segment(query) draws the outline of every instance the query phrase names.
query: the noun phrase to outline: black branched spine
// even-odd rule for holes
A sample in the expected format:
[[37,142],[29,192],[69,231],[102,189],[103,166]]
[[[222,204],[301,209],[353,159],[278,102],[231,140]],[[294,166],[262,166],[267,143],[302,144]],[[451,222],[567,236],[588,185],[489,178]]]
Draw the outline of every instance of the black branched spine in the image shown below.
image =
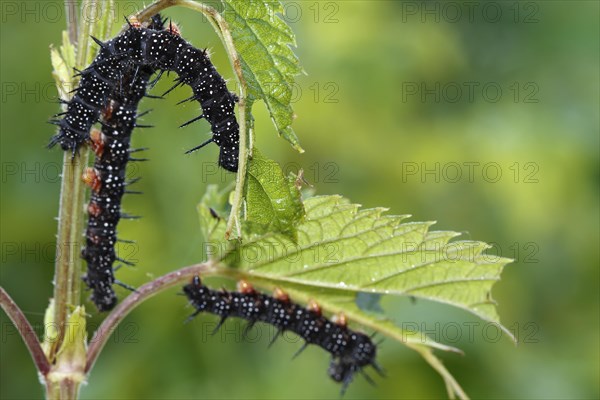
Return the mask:
[[305,340],[306,344],[315,344],[330,353],[332,357],[328,372],[329,376],[334,380],[343,384],[343,391],[351,381],[355,373],[362,371],[364,367],[371,365],[379,372],[381,371],[375,360],[376,354],[376,346],[368,335],[349,329],[344,322],[334,322],[322,315],[318,307],[305,308],[291,301],[286,295],[270,296],[259,292],[253,289],[246,283],[239,291],[233,292],[222,290],[213,290],[202,284],[201,279],[197,276],[183,288],[183,292],[196,310],[193,315],[203,312],[215,314],[221,318],[219,326],[229,317],[235,317],[242,318],[248,321],[250,327],[257,322],[264,322],[272,325],[277,328],[280,333],[284,331],[291,331]]

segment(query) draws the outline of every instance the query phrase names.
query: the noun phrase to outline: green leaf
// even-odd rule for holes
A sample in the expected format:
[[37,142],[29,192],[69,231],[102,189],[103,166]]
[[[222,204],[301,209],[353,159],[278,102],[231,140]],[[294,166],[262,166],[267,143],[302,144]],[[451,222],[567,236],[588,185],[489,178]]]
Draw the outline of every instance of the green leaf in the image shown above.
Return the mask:
[[[361,292],[398,295],[409,295],[452,305],[466,310],[487,321],[499,324],[499,317],[491,293],[492,286],[499,280],[502,268],[512,260],[483,253],[490,245],[475,241],[449,241],[460,234],[452,231],[429,231],[432,222],[403,222],[408,216],[385,215],[383,208],[363,209],[340,196],[317,196],[304,201],[305,217],[297,226],[297,242],[292,241],[288,235],[272,232],[257,236],[224,252],[220,260],[223,264],[243,270],[246,275],[283,285],[302,285],[306,287],[341,290],[353,293]],[[239,257],[240,253],[253,254],[253,257]],[[213,233],[206,239],[216,240]]]
[[246,185],[246,216],[247,226],[252,226],[252,233],[280,232],[294,242],[298,239],[296,227],[304,216],[304,210],[299,190],[295,185],[295,181],[284,176],[283,172],[280,167],[275,161],[266,158],[255,148],[249,164]]
[[[87,337],[85,308],[82,306],[77,306],[69,316],[66,322],[65,327],[64,337],[56,356],[56,360],[53,360],[51,369],[44,378],[49,392],[53,392],[57,386],[67,378],[72,386],[77,390],[78,386],[85,381],[86,376],[85,373],[87,349]],[[60,398],[60,396],[48,396],[51,398]]]
[[44,318],[44,339],[42,344],[42,348],[46,357],[49,357],[52,347],[59,337],[60,333],[54,319],[55,311],[55,304],[54,299],[50,299],[49,305],[45,311]]
[[262,99],[265,103],[278,133],[282,136],[299,152],[303,152],[296,135],[291,127],[292,122],[295,116],[291,106],[292,90],[296,75],[302,72],[298,59],[289,46],[296,46],[294,34],[291,29],[280,16],[283,12],[283,8],[280,2],[276,1],[267,2],[254,0],[245,1],[233,0],[222,0],[224,7],[223,14],[232,32],[235,47],[240,56],[242,71],[248,86],[248,93],[251,101]]
[[[223,274],[240,279],[245,279],[261,287],[268,288],[278,287],[288,292],[294,300],[305,303],[312,299],[318,302],[325,311],[332,313],[344,312],[349,320],[382,333],[401,342],[418,353],[443,377],[450,397],[466,398],[466,394],[439,360],[432,354],[432,349],[457,352],[461,350],[436,342],[421,332],[403,330],[393,321],[371,311],[375,306],[357,298],[359,294],[409,295],[452,305],[466,310],[495,324],[514,340],[512,334],[501,325],[491,293],[492,285],[499,280],[502,268],[512,260],[483,253],[489,246],[482,242],[470,241],[451,241],[459,233],[448,231],[430,231],[431,222],[403,222],[408,216],[386,215],[383,208],[363,209],[340,196],[317,196],[303,201],[306,214],[297,226],[297,242],[282,233],[270,232],[247,239],[243,242],[222,242],[223,221],[213,221],[208,239],[210,244],[219,249],[218,253],[213,252],[212,259],[222,266]],[[200,205],[201,214],[206,214],[206,205]]]
[[245,270],[251,275],[271,280],[324,288],[339,289],[355,292],[408,295],[449,304],[465,309],[487,321],[498,323],[499,319],[491,293],[492,285],[499,280],[502,269],[510,260],[482,253],[490,246],[482,242],[472,241],[449,241],[460,234],[455,232],[441,231],[428,231],[433,222],[418,222],[402,223],[408,217],[385,215],[382,208],[360,210],[359,206],[339,196],[319,196],[305,200],[306,220],[298,226],[298,244],[291,243],[284,237],[270,234],[242,245],[242,252],[247,247],[272,249],[272,256],[264,257],[252,262],[242,258],[237,268]]
[[64,339],[57,354],[57,360],[65,360],[71,365],[80,365],[80,371],[84,369],[86,357],[86,341],[87,337],[85,306],[77,306],[69,316],[66,325],[67,331],[65,332]]

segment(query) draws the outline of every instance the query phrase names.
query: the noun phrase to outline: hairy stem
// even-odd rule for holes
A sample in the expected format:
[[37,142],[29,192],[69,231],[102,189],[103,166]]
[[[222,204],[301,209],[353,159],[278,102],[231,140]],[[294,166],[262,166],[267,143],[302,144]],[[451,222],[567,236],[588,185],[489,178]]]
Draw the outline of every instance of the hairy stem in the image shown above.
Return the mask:
[[236,185],[232,202],[232,209],[228,221],[226,231],[226,238],[230,237],[235,225],[237,229],[237,237],[241,236],[239,229],[239,223],[244,195],[244,189],[248,159],[252,148],[247,144],[251,142],[250,131],[247,126],[247,85],[243,75],[240,57],[236,50],[228,24],[218,11],[212,7],[201,3],[189,0],[159,0],[137,14],[137,18],[143,22],[162,10],[175,5],[182,6],[204,14],[215,30],[223,43],[236,77],[239,90],[238,119],[240,131],[239,156],[238,172],[236,178]]
[[[63,166],[59,209],[54,278],[54,314],[53,321],[57,327],[58,337],[52,341],[49,357],[53,359],[60,345],[68,316],[68,307],[73,304],[73,294],[72,271],[78,261],[78,257],[73,257],[73,247],[78,247],[72,240],[73,230],[77,231],[76,223],[78,213],[73,213],[73,206],[77,202],[78,192],[84,190],[79,187],[81,180],[74,178],[81,169],[81,160],[78,153],[74,158],[66,151],[63,155]],[[69,39],[73,45],[77,45],[78,35],[77,1],[65,0],[67,30],[69,34]]]
[[4,288],[0,287],[0,305],[5,312],[9,317],[22,337],[31,355],[39,373],[44,377],[50,369],[50,365],[42,349],[41,345],[35,332],[20,308],[18,306],[7,293]]
[[46,400],[75,400],[78,398],[81,382],[75,381],[71,379],[66,378],[59,381],[61,382],[48,384],[46,387]]
[[101,24],[97,25],[96,33],[98,37],[102,40],[106,40],[109,35],[111,35],[112,28],[114,21],[113,9],[114,9],[114,0],[103,0],[101,8],[100,15],[103,16]]
[[89,41],[89,37],[92,33],[93,26],[92,22],[93,18],[91,18],[90,11],[95,5],[91,3],[91,0],[84,0],[81,7],[85,11],[85,15],[81,16],[78,34],[77,46],[76,63],[77,68],[81,68],[82,66],[87,65],[86,61],[88,60],[88,52],[90,44]]
[[[83,226],[83,209],[85,198],[85,185],[80,178],[83,168],[88,165],[89,151],[86,147],[82,147],[74,155],[66,151],[63,156],[63,165],[59,211],[56,256],[54,282],[54,316],[53,321],[58,330],[58,338],[52,342],[49,358],[53,360],[62,342],[66,323],[70,309],[80,304],[81,275],[81,260],[80,255]],[[77,48],[76,67],[81,68],[89,63],[93,55],[91,48],[89,37],[97,25],[108,22],[103,19],[98,20],[85,15],[78,21],[82,24],[77,27],[76,8],[76,2],[65,0],[65,6],[68,12],[67,26],[70,39],[74,31],[78,33],[76,40]],[[91,0],[85,0],[82,5],[83,9],[88,10],[98,6]],[[104,9],[106,19],[111,14],[111,10]],[[112,2],[106,5],[111,6]]]
[[80,283],[80,254],[82,226],[82,214],[85,186],[80,178],[82,169],[87,163],[87,149],[81,155],[77,154],[74,158],[69,152],[65,152],[63,158],[63,164],[61,193],[59,209],[57,243],[54,283],[54,290],[55,312],[53,320],[57,327],[59,334],[58,340],[54,341],[50,355],[52,359],[61,344],[69,308],[78,305],[80,301],[79,291]]
[[65,0],[65,11],[68,31],[69,35],[69,40],[74,44],[77,40],[78,22],[77,5],[77,0]]
[[217,273],[218,269],[210,262],[199,264],[187,267],[171,272],[144,285],[139,288],[120,303],[104,320],[93,336],[88,349],[85,372],[88,373],[92,368],[103,347],[118,324],[136,307],[149,298],[165,290],[188,281],[193,276],[200,274],[205,276]]

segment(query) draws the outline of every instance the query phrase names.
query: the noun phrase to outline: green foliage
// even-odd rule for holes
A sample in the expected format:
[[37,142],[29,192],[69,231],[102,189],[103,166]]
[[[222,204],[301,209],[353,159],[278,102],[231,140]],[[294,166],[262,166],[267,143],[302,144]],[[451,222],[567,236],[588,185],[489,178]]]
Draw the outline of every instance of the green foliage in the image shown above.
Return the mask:
[[[384,208],[364,209],[341,196],[317,196],[302,201],[295,177],[285,177],[277,163],[264,157],[255,148],[246,174],[244,219],[240,222],[242,237],[231,241],[225,240],[226,224],[221,215],[227,212],[227,194],[210,187],[198,209],[209,257],[232,277],[243,278],[266,288],[280,287],[298,301],[316,300],[329,313],[344,312],[350,320],[380,332],[401,342],[419,353],[443,377],[450,396],[467,397],[459,385],[432,352],[434,348],[449,351],[460,351],[436,342],[421,332],[407,333],[380,313],[373,313],[374,304],[380,295],[408,295],[451,305],[464,309],[487,321],[495,323],[511,336],[501,324],[491,294],[492,287],[499,279],[502,268],[511,260],[484,254],[489,245],[475,241],[451,241],[460,234],[450,231],[430,231],[433,222],[404,222],[408,215],[387,215]],[[299,150],[298,140],[291,129],[293,113],[290,103],[293,78],[302,71],[290,47],[295,41],[292,31],[278,16],[282,11],[281,3],[256,1],[242,2],[223,0],[225,17],[231,29],[235,47],[240,57],[248,95],[247,102],[249,110],[256,100],[263,99],[280,134]],[[248,113],[248,128],[253,126],[253,117]]]
[[[305,218],[296,221],[297,241],[281,230],[266,230],[249,221],[243,222],[244,241],[224,241],[225,221],[211,213],[210,208],[223,209],[226,196],[217,196],[214,187],[199,208],[202,226],[211,258],[230,271],[233,276],[242,277],[265,287],[281,287],[299,301],[315,300],[326,310],[333,313],[343,312],[352,320],[400,341],[423,355],[428,362],[441,373],[452,393],[460,394],[461,388],[431,353],[431,347],[453,352],[459,350],[437,343],[420,332],[405,332],[388,319],[359,307],[356,300],[359,293],[371,293],[391,295],[409,295],[461,307],[487,321],[496,323],[508,333],[501,325],[491,294],[492,285],[498,281],[502,268],[511,260],[494,256],[487,256],[482,252],[488,247],[485,243],[472,241],[450,241],[459,233],[447,231],[430,231],[431,222],[403,222],[408,216],[387,215],[383,208],[363,209],[340,196],[318,196],[304,200]],[[262,180],[258,189],[266,193],[289,193],[287,181],[282,176],[276,180]],[[276,164],[260,157],[259,165],[270,168],[256,168],[253,173],[268,173]],[[257,203],[271,204],[267,197],[255,196]],[[280,228],[284,226],[280,219],[273,223]]]
[[[467,397],[459,385],[433,354],[433,349],[457,352],[461,351],[437,342],[421,332],[406,332],[382,314],[377,300],[384,295],[411,296],[451,305],[466,310],[484,320],[496,324],[512,336],[500,323],[491,291],[509,259],[484,254],[489,245],[479,241],[454,240],[460,233],[449,231],[431,231],[432,222],[405,222],[409,215],[388,215],[385,208],[363,209],[340,195],[311,197],[302,200],[298,177],[286,177],[277,163],[264,157],[257,149],[253,149],[243,184],[239,179],[234,198],[238,199],[243,185],[244,215],[238,226],[242,237],[227,241],[225,216],[231,211],[229,190],[218,191],[215,185],[209,187],[198,209],[208,255],[219,274],[248,280],[264,288],[280,287],[299,303],[314,300],[328,313],[344,313],[350,321],[384,334],[418,352],[443,377],[450,396]],[[302,70],[290,46],[296,43],[291,30],[280,17],[283,9],[279,2],[222,0],[224,17],[230,27],[234,45],[240,59],[247,97],[242,99],[249,113],[245,114],[248,130],[255,124],[250,110],[256,101],[263,99],[278,132],[297,150],[303,151],[291,126],[295,115],[290,104],[294,79]],[[74,49],[65,36],[60,51],[51,50],[56,81],[63,85],[69,82],[70,66],[75,65]],[[97,31],[102,34],[109,30],[110,20]]]
[[299,191],[295,184],[295,179],[285,177],[282,170],[276,162],[263,157],[258,150],[254,148],[252,160],[250,160],[246,182],[247,186],[246,193],[246,222],[255,224],[253,231],[264,233],[269,232],[279,232],[287,236],[291,240],[295,242],[297,238],[296,226],[304,216],[304,210]]
[[[408,295],[453,305],[464,309],[487,321],[500,323],[491,294],[492,285],[498,281],[502,268],[511,260],[483,254],[488,245],[474,241],[450,241],[458,233],[449,231],[430,231],[431,222],[402,222],[407,216],[386,215],[384,208],[363,209],[340,196],[318,196],[305,200],[306,217],[296,225],[298,240],[294,241],[286,234],[275,231],[255,231],[254,224],[244,223],[245,237],[253,238],[240,243],[234,241],[228,244],[220,239],[223,221],[205,217],[211,215],[206,204],[200,204],[204,232],[208,233],[207,241],[225,250],[215,259],[227,266],[236,268],[248,276],[286,288],[314,290],[317,297],[333,293],[354,296],[359,292],[395,295]],[[362,313],[361,309],[356,307],[355,313]],[[281,190],[288,188],[282,183]]]
[[298,151],[303,152],[296,135],[291,127],[294,117],[294,113],[291,106],[292,88],[295,76],[302,72],[298,59],[290,48],[291,44],[295,46],[295,38],[291,29],[279,16],[283,11],[282,5],[277,2],[223,0],[224,10],[224,16],[230,27],[236,49],[240,56],[243,74],[248,86],[248,93],[250,102],[262,99],[265,103],[278,132]]

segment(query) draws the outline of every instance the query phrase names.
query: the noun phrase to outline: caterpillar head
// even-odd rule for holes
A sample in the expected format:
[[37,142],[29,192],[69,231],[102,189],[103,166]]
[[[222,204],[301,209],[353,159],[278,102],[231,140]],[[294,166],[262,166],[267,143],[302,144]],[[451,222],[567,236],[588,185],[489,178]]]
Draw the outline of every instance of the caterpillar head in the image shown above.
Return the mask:
[[353,346],[346,358],[347,358],[357,365],[361,367],[375,363],[376,351],[376,345],[372,341],[370,337],[361,333],[353,333],[352,338]]
[[375,361],[376,353],[376,347],[369,336],[359,333],[352,333],[351,340],[352,346],[340,356],[332,359],[328,370],[328,374],[334,381],[342,383],[342,395],[347,387],[351,382],[354,374],[360,371],[366,366],[371,365],[381,374],[381,370]]

